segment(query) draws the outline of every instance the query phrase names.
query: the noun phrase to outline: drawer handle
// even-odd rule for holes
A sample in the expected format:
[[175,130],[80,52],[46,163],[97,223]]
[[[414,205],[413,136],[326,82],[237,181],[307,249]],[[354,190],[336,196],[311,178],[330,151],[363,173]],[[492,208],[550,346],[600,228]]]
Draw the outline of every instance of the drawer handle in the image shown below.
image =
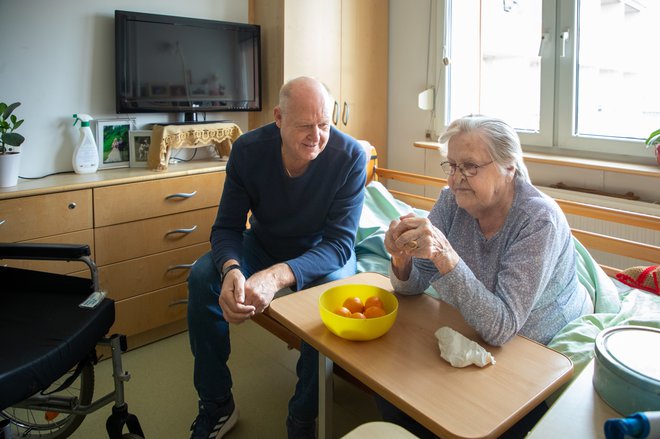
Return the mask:
[[193,264],[193,263],[189,264],[178,264],[167,268],[167,272],[175,270],[184,269],[188,269],[192,268]]
[[165,236],[168,236],[172,234],[189,234],[196,230],[197,226],[198,225],[195,225],[190,228],[182,228],[170,230],[166,232]]
[[76,208],[77,206],[75,202],[71,202],[70,204],[69,202],[68,209],[72,210]]
[[196,190],[191,193],[176,193],[168,195],[164,198],[167,200],[172,199],[187,199],[192,197],[197,194]]
[[188,303],[188,299],[181,299],[173,302],[168,305],[170,307],[181,305],[184,305]]
[[185,235],[186,235],[195,231],[196,229],[197,231],[197,225],[195,225],[188,229],[177,229],[171,230],[166,233],[165,232],[165,236],[173,235],[176,233],[182,233]]
[[0,220],[0,225],[3,225],[6,221],[7,220]]

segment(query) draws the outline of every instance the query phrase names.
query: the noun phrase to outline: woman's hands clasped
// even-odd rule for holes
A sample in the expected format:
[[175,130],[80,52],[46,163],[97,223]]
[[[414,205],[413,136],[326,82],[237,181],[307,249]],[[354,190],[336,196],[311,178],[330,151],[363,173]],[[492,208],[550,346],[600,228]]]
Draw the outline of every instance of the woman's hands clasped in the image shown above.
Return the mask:
[[408,278],[412,265],[412,257],[428,259],[434,263],[440,272],[444,274],[452,270],[458,262],[459,258],[442,232],[432,225],[427,218],[417,216],[412,212],[392,221],[386,234],[384,243],[387,251],[391,254],[393,269],[398,278],[404,280]]

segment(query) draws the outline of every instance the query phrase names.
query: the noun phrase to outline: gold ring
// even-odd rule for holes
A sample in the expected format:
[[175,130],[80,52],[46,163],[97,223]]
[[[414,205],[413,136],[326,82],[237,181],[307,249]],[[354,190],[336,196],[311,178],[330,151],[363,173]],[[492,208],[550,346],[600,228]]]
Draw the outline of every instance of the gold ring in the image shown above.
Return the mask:
[[406,244],[410,249],[417,249],[419,246],[417,241],[416,240],[412,240]]

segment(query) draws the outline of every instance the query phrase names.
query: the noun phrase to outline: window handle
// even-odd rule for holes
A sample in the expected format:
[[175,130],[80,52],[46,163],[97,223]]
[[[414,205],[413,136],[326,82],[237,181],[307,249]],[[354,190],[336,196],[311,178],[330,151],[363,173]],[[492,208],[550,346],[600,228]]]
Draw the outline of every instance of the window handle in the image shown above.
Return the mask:
[[545,44],[549,39],[550,38],[550,34],[548,33],[543,33],[541,36],[541,41],[540,39],[538,54],[537,56],[540,57],[542,56],[542,51]]
[[569,32],[570,31],[566,30],[560,34],[561,44],[561,56],[563,59],[566,55],[566,43],[569,39]]

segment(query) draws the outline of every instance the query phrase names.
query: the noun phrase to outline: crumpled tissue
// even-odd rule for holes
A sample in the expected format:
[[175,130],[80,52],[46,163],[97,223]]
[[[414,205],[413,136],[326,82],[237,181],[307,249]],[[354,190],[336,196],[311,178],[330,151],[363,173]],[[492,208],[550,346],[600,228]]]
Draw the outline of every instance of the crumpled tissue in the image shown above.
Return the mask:
[[473,364],[482,367],[488,364],[496,364],[495,359],[491,354],[478,344],[452,329],[448,327],[442,327],[435,332],[435,335],[438,340],[438,344],[442,358],[448,362],[454,367],[465,367]]

